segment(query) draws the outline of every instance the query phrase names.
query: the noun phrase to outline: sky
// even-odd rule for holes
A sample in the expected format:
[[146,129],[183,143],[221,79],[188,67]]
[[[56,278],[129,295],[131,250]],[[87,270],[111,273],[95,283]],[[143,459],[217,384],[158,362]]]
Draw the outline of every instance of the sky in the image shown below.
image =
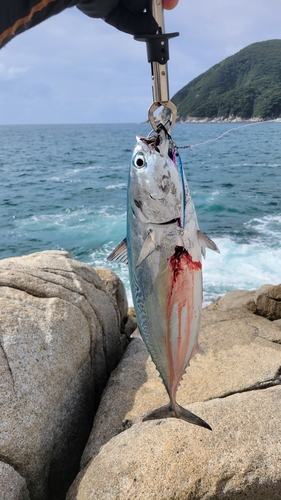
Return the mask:
[[[91,19],[73,7],[47,20],[10,41],[0,52],[0,124],[62,124],[91,123],[135,123],[144,121],[152,101],[150,65],[147,61],[145,43],[135,41],[132,36],[120,32],[99,19]],[[178,6],[172,11],[165,11],[165,22],[166,32],[180,31],[180,37],[170,40],[169,83],[171,97],[187,83],[217,63],[252,43],[272,39],[281,39],[281,0],[179,0]]]

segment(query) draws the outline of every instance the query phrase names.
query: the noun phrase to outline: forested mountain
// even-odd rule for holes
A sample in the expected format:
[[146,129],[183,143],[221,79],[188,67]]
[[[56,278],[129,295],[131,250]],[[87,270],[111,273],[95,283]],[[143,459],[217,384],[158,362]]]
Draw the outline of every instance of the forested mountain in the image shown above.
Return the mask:
[[232,56],[227,58],[193,80],[176,93],[171,99],[178,107],[178,120],[185,120],[189,117],[206,118],[216,118],[220,117],[227,118],[231,116],[247,119],[258,117],[264,119],[281,117],[281,40],[271,40],[252,44]]

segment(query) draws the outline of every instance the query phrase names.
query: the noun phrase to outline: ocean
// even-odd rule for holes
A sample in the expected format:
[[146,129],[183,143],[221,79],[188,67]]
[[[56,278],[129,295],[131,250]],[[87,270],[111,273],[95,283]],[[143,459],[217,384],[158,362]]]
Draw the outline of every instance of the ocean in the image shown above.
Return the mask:
[[[107,262],[107,256],[124,237],[126,229],[126,203],[128,174],[136,135],[146,135],[151,131],[148,124],[57,125],[0,126],[0,259],[51,249],[63,249],[71,253],[74,258],[92,265],[110,268],[118,274],[123,281],[127,291],[129,304],[132,305],[127,266],[123,264]],[[203,266],[205,305],[231,290],[239,289],[248,290],[256,289],[265,283],[281,284],[281,122],[262,122],[251,124],[231,123],[177,124],[173,131],[173,138],[179,147],[193,145],[194,147],[179,150],[197,213],[200,229],[216,242],[220,249],[221,255],[208,250]]]

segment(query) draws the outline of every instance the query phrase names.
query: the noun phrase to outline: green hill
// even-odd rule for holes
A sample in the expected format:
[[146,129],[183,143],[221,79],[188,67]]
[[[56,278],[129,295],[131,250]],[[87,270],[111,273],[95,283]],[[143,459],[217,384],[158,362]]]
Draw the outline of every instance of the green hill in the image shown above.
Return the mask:
[[281,117],[281,40],[270,40],[252,44],[230,57],[217,64],[193,80],[180,90],[172,97],[172,101],[177,105],[179,120],[184,120],[188,117],[207,118],[213,118],[234,116],[246,119],[257,117],[264,119]]

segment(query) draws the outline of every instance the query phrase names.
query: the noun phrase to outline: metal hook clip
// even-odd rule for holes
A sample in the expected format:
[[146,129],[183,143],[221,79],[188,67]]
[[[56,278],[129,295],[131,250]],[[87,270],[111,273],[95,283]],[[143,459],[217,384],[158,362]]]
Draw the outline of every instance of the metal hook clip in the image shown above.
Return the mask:
[[171,131],[175,123],[177,115],[177,109],[175,105],[172,101],[168,100],[169,101],[161,102],[154,102],[150,107],[148,111],[148,118],[152,127],[156,131],[158,127],[154,116],[154,112],[158,109],[163,106],[172,112],[169,118],[170,124],[170,129]]

